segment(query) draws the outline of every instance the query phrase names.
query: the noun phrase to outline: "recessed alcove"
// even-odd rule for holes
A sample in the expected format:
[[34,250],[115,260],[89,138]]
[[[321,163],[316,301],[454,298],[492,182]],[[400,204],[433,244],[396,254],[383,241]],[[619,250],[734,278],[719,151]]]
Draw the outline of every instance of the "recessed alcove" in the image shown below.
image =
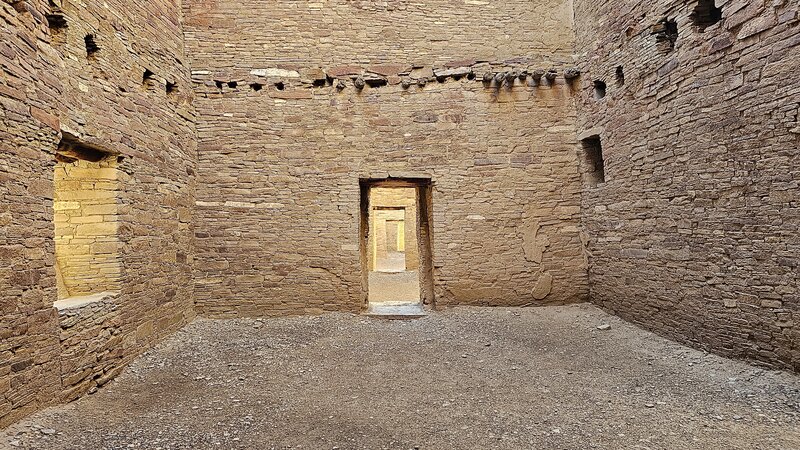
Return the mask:
[[669,18],[662,18],[659,22],[654,25],[652,29],[652,33],[656,38],[656,42],[659,48],[662,53],[669,53],[674,50],[679,34],[679,28],[677,20]]
[[593,83],[593,88],[594,96],[595,100],[599,100],[604,98],[606,96],[606,92],[607,86],[605,82],[601,80],[595,80]]
[[69,25],[65,15],[54,10],[51,14],[47,14],[46,18],[50,35],[51,42],[56,45],[64,44],[66,41],[67,30]]
[[583,149],[584,163],[584,175],[585,183],[590,186],[595,187],[606,181],[605,172],[605,164],[600,136],[596,135],[581,140],[581,144]]
[[618,86],[623,86],[625,83],[625,75],[623,66],[620,65],[616,67],[615,72],[615,77],[617,85]]
[[59,300],[72,299],[76,297],[101,298],[106,294],[120,290],[120,270],[118,228],[119,216],[118,199],[120,191],[120,175],[117,156],[68,138],[60,144],[54,169],[54,220],[57,287]]
[[155,78],[154,80],[155,74],[149,69],[145,68],[142,74],[142,83],[145,89],[149,87],[154,84]]
[[85,48],[87,57],[91,58],[95,56],[100,51],[100,47],[97,43],[96,38],[94,34],[87,34],[84,38]]
[[709,27],[719,22],[722,18],[722,8],[717,7],[714,0],[700,0],[690,16],[692,23],[697,27],[698,31],[703,32]]

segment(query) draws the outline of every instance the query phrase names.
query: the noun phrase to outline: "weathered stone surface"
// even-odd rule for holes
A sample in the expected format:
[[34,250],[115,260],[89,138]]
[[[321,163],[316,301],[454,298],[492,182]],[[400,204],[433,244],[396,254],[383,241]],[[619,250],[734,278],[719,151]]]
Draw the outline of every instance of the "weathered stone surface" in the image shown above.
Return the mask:
[[405,73],[410,72],[411,68],[407,66],[395,64],[382,64],[378,65],[373,65],[368,67],[367,70],[370,72],[387,77],[390,76],[395,76],[401,73]]
[[[93,3],[0,1],[0,198],[0,427],[59,399],[70,400],[109,381],[131,359],[200,313],[212,317],[358,312],[363,308],[361,182],[387,177],[430,180],[430,210],[425,213],[433,255],[422,255],[432,271],[436,305],[535,305],[581,301],[591,297],[596,303],[652,330],[688,344],[780,368],[800,369],[798,273],[800,163],[796,63],[800,57],[797,1],[754,2],[719,0],[723,22],[702,27],[691,24],[694,2],[582,0],[487,2],[352,2],[268,2],[154,0],[143,5],[126,0]],[[78,140],[89,149],[105,149],[108,167],[92,167],[93,177],[65,177],[56,168],[87,172],[76,149],[56,155],[61,137]],[[115,295],[75,312],[56,313],[57,289],[82,293],[111,288]],[[606,177],[598,180],[599,166],[576,141],[600,136]],[[60,258],[54,246],[65,244],[80,258]]]
[[346,65],[344,66],[338,66],[332,67],[326,71],[330,76],[335,77],[354,76],[363,74],[363,68],[359,66],[351,65]]
[[265,68],[261,69],[254,69],[250,71],[250,74],[260,77],[273,78],[299,78],[301,74],[297,71],[278,68]]
[[[800,370],[800,334],[793,322],[777,317],[782,308],[796,316],[800,310],[797,261],[800,244],[798,205],[800,178],[800,156],[796,128],[800,79],[796,74],[800,53],[797,25],[779,25],[776,17],[796,18],[797,2],[716,1],[722,10],[723,21],[701,31],[690,22],[695,2],[580,0],[575,3],[577,54],[584,54],[579,67],[584,74],[579,101],[579,130],[601,135],[605,164],[605,184],[584,187],[583,220],[589,238],[591,292],[593,301],[627,319],[680,342],[734,357],[748,358],[773,367]],[[666,53],[649,33],[629,30],[646,30],[667,13],[679,23],[675,49]],[[591,80],[604,79],[608,85],[606,98],[595,100]],[[624,83],[614,80],[620,69],[624,74]]]
[[[571,90],[561,80],[538,88],[525,86],[516,76],[540,66],[563,70],[573,65],[569,2],[552,3],[515,1],[500,8],[463,4],[457,8],[445,0],[408,4],[407,9],[382,11],[379,16],[339,0],[318,9],[304,3],[277,13],[267,2],[244,7],[227,0],[217,2],[188,2],[187,45],[196,73],[248,73],[255,67],[292,65],[301,73],[321,67],[333,78],[346,78],[346,88],[326,87],[302,90],[308,97],[301,100],[239,90],[217,96],[202,76],[195,76],[202,183],[198,184],[196,288],[197,311],[208,316],[299,314],[307,309],[361,311],[363,294],[358,219],[360,212],[359,180],[384,173],[414,178],[424,174],[432,179],[433,262],[437,305],[517,305],[585,301],[587,284],[579,219],[580,188]],[[510,73],[513,89],[486,87],[481,80],[467,78],[481,60],[479,72]],[[546,229],[553,252],[542,251],[542,235],[528,251],[534,261],[527,259],[523,234],[537,221]],[[542,265],[551,273],[552,290],[544,301],[532,296]],[[262,208],[233,209],[228,202],[285,204],[279,213]],[[236,25],[194,25],[203,17],[238,17]],[[506,29],[511,40],[486,39],[485,28]],[[352,80],[364,79],[363,89],[357,91]],[[419,17],[440,17],[437,26]],[[334,20],[340,25],[334,28],[317,26]],[[402,75],[406,81],[388,82],[392,75]],[[518,16],[512,24],[507,20],[510,9]],[[301,88],[287,85],[286,94]],[[387,38],[375,36],[378,27]]]
[[546,298],[552,291],[553,287],[553,276],[548,272],[543,272],[540,276],[536,283],[535,287],[533,288],[532,295],[534,299],[538,300],[542,300]]
[[[190,76],[183,48],[180,1],[156,0],[144,6],[126,1],[81,4],[30,0],[20,11],[7,2],[0,2],[0,146],[0,368],[0,426],[60,399],[72,399],[91,388],[93,377],[110,378],[129,360],[194,317],[190,263],[193,258],[191,223],[194,206],[194,175],[196,171],[196,152]],[[76,253],[101,254],[116,251],[121,271],[106,271],[108,267],[95,264],[96,274],[74,265],[69,274],[78,293],[83,292],[83,277],[112,277],[119,292],[111,315],[93,312],[79,318],[58,314],[53,306],[57,296],[54,219],[58,215],[76,232],[68,235]],[[56,176],[56,151],[62,130],[86,143],[107,149],[120,158],[119,169],[124,175],[114,208],[118,211],[114,226],[104,225],[114,213],[100,203],[82,206],[80,189],[56,190],[55,182],[76,183]],[[66,28],[47,30],[51,4],[58,8],[67,23]],[[156,322],[149,334],[133,335],[140,322]],[[112,182],[101,169],[92,183],[104,188]],[[98,233],[116,233],[118,244],[96,240]],[[87,35],[93,36],[94,51],[87,53]],[[170,93],[164,80],[171,80]],[[145,68],[153,75],[144,78]]]
[[434,69],[434,75],[438,77],[461,77],[466,76],[472,73],[472,68],[464,66],[465,67],[460,67],[444,69]]
[[537,222],[534,222],[527,225],[523,235],[523,246],[527,260],[539,264],[542,262],[544,251],[549,245],[549,238],[545,235],[540,235],[541,224]]

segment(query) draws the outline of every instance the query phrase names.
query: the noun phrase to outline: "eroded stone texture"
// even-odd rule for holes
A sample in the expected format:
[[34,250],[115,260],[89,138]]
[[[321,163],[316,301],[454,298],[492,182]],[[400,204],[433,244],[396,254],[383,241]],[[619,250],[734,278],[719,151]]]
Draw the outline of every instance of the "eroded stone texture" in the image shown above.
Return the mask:
[[186,2],[186,38],[193,61],[193,69],[222,74],[247,74],[254,70],[272,68],[305,72],[311,63],[334,70],[333,77],[356,74],[361,66],[372,66],[377,74],[392,75],[409,66],[435,66],[442,69],[471,65],[475,60],[500,60],[539,55],[545,58],[571,55],[573,40],[571,1],[557,0],[553,2],[516,0],[502,2],[437,0],[421,2],[399,1],[364,1],[334,0],[323,2],[299,2],[292,0],[192,0]]
[[[0,3],[0,209],[0,426],[61,398],[70,399],[108,380],[127,362],[162,337],[178,329],[194,316],[190,265],[193,257],[191,228],[196,157],[190,75],[183,49],[179,1],[164,0],[142,3],[119,0],[83,3],[67,1],[26,0]],[[60,331],[59,316],[53,306],[56,296],[53,209],[56,151],[62,133],[116,156],[121,176],[118,196],[119,296],[111,300],[120,321],[111,321],[91,308],[79,311],[68,330]],[[88,222],[76,226],[86,229],[103,226]]]
[[59,120],[52,112],[51,101],[64,91],[60,80],[52,76],[60,65],[60,58],[43,43],[47,38],[43,24],[46,1],[15,4],[0,2],[0,96],[0,427],[7,424],[51,401],[60,392],[58,317],[53,307],[57,295],[53,263],[54,244],[52,226],[52,162],[58,139]]
[[[200,171],[197,216],[197,305],[202,313],[211,316],[282,314],[324,310],[360,311],[363,307],[359,245],[359,178],[430,178],[432,182],[432,242],[436,304],[514,305],[575,302],[586,298],[587,286],[579,229],[580,201],[572,92],[562,77],[537,81],[519,74],[554,67],[560,72],[573,65],[570,2],[465,3],[454,9],[451,1],[418,2],[392,8],[364,8],[344,0],[324,3],[201,1],[187,3],[187,44],[193,56],[193,78],[197,92]],[[536,262],[526,258],[524,235],[532,222],[538,222],[551,245]],[[543,269],[552,274],[552,293],[538,300],[531,295]],[[479,75],[489,71],[503,76],[486,84]],[[487,30],[503,31],[504,39],[487,38]],[[299,77],[290,77],[277,69],[296,71]],[[257,91],[248,87],[255,82],[266,87]],[[332,80],[320,79],[322,70]]]
[[[361,187],[370,180],[403,179],[425,180],[420,208],[422,296],[426,305],[537,305],[582,301],[591,293],[596,302],[630,320],[684,343],[782,368],[800,369],[798,263],[800,218],[797,197],[800,179],[797,62],[800,58],[798,0],[718,0],[722,21],[692,25],[695,2],[578,0],[489,2],[331,1],[181,0],[78,2],[67,0],[0,1],[0,387],[0,427],[57,400],[71,400],[107,382],[132,358],[200,313],[210,316],[260,316],[364,310]],[[57,314],[54,210],[90,240],[84,249],[115,255],[114,293]],[[105,155],[115,168],[113,201],[90,213],[69,215],[55,204],[56,158],[81,156],[74,146],[59,147],[62,137]]]
[[[800,292],[798,286],[800,159],[798,135],[792,133],[798,122],[800,39],[797,1],[715,1],[722,11],[722,20],[700,31],[690,17],[697,2],[578,0],[575,4],[582,93],[579,104],[581,130],[599,127],[606,164],[606,183],[584,189],[583,219],[590,238],[592,299],[619,315],[676,340],[726,355],[747,358],[775,367],[800,369]],[[661,19],[674,20],[678,27],[673,50],[664,50],[650,30]],[[607,81],[608,95],[600,100],[593,99],[591,82],[598,79]]]
[[119,313],[119,298],[115,296],[105,296],[97,301],[75,308],[60,310],[61,369],[63,390],[60,401],[70,401],[89,391],[93,390],[109,381],[124,368],[123,359],[125,353],[121,343],[123,336],[121,330],[123,319]]

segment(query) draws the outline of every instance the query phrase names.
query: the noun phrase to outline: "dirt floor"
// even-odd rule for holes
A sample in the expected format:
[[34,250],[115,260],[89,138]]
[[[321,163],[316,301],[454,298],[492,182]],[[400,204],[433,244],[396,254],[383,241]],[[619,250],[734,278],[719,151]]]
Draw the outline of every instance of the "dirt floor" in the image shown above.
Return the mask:
[[420,303],[420,284],[418,271],[403,271],[401,272],[370,272],[368,276],[369,288],[369,303],[395,302]]
[[436,313],[417,321],[389,321],[342,314],[267,320],[198,320],[137,360],[122,376],[95,394],[68,405],[47,409],[0,433],[0,447],[39,449],[589,449],[800,449],[800,376],[768,371],[682,347],[631,326],[588,305],[526,309],[457,309]]

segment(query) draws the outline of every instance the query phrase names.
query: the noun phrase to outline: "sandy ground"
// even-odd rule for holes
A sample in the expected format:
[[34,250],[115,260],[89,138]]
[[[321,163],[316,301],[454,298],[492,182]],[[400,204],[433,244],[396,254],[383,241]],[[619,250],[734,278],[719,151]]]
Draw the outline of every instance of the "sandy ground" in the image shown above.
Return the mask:
[[791,374],[768,371],[682,347],[631,326],[588,305],[526,309],[453,309],[412,321],[389,321],[342,314],[267,320],[197,321],[138,359],[123,375],[95,394],[68,405],[47,409],[0,433],[0,447],[36,449],[670,449],[800,449],[800,378]]
[[376,262],[376,270],[381,271],[401,272],[406,270],[406,253],[404,252],[389,251],[384,258],[378,258]]
[[369,286],[369,300],[370,304],[388,302],[401,302],[420,303],[420,292],[419,271],[403,271],[401,272],[370,272],[368,276]]

